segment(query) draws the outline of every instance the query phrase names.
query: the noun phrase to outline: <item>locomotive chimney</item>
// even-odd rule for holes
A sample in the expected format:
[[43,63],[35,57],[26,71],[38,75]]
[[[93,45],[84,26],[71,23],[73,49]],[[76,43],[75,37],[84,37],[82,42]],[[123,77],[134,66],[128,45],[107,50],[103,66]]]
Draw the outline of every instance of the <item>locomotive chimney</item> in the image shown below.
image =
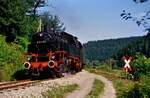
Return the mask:
[[42,21],[40,17],[39,22],[39,26],[37,30],[37,32],[41,32],[42,28]]

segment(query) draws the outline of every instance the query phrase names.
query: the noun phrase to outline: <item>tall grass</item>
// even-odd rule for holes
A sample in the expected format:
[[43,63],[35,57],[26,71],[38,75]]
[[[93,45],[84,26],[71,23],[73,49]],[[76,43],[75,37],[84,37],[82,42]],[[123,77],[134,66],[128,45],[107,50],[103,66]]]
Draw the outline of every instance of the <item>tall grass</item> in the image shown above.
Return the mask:
[[2,36],[0,36],[0,81],[6,81],[11,80],[14,78],[12,77],[14,73],[18,70],[22,69],[23,67],[22,65],[24,61],[24,56],[22,55],[23,51],[23,48],[19,45],[15,45],[17,44],[11,43],[9,44],[5,42],[5,38]]

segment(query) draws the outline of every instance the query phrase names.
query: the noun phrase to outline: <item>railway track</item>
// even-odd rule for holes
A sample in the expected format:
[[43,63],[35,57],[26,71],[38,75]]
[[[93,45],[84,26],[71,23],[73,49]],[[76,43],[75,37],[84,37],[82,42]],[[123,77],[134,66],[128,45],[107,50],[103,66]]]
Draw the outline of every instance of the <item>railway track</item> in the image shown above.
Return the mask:
[[37,83],[38,81],[24,80],[20,81],[16,81],[6,82],[1,82],[0,85],[0,91],[7,90],[8,89],[12,89],[25,88],[25,87],[30,85],[33,84]]
[[[16,81],[4,82],[0,82],[0,92],[4,92],[2,91],[7,90],[16,89],[16,90],[20,88],[24,88],[28,86],[36,84],[42,81],[46,81],[53,80],[52,78],[47,78],[49,79],[37,80],[29,80],[31,79],[26,80]],[[63,77],[69,77],[73,75],[70,73],[63,73]]]

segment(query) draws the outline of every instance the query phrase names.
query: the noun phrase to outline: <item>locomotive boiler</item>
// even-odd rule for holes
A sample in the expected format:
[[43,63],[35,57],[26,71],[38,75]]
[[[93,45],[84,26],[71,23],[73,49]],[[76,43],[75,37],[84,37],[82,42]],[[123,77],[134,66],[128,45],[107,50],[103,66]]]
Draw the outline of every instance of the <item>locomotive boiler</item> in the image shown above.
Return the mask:
[[55,32],[48,30],[50,31],[44,31],[33,34],[31,41],[32,42],[28,45],[28,49],[27,53],[28,59],[24,64],[24,66],[28,71],[31,75],[35,75],[48,74],[54,74],[59,77],[61,77],[64,72],[77,72],[82,70],[83,66],[82,44],[78,41],[77,37],[73,36],[72,35],[65,32]]

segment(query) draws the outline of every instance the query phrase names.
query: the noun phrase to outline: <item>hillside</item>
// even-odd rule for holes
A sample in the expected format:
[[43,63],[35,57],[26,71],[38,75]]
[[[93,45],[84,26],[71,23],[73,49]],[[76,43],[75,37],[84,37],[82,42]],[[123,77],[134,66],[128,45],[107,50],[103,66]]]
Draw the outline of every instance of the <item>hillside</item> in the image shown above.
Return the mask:
[[84,51],[85,59],[92,60],[96,60],[103,61],[109,58],[113,55],[117,53],[118,53],[119,50],[128,46],[128,45],[133,43],[143,38],[144,37],[128,37],[130,38],[126,38],[110,39],[106,40],[90,41],[88,42],[83,45],[84,47]]

